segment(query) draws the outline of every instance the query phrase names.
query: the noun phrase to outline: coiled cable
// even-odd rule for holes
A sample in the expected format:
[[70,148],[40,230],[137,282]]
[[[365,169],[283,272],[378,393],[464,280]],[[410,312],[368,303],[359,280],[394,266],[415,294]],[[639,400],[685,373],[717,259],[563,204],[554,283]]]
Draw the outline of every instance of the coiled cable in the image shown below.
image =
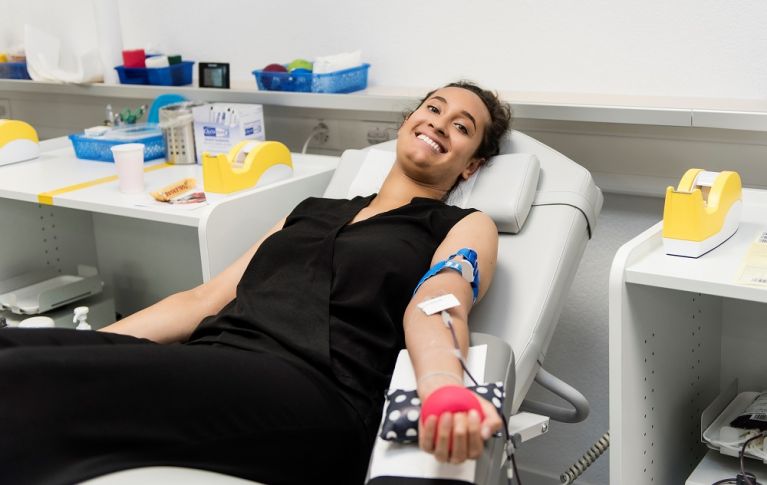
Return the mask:
[[576,463],[569,467],[567,471],[560,475],[560,482],[567,485],[572,483],[592,465],[609,447],[610,441],[608,430]]
[[306,154],[308,146],[313,139],[321,135],[327,137],[329,130],[328,126],[324,123],[320,122],[311,132],[309,136],[306,140],[302,148],[301,154]]

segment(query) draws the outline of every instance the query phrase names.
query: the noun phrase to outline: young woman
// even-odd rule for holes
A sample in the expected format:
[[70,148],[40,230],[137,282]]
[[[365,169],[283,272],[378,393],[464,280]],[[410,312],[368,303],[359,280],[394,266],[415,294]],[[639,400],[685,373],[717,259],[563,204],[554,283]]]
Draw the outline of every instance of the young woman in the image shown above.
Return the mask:
[[[198,287],[171,296],[97,332],[9,329],[0,330],[0,483],[71,483],[117,470],[150,465],[180,465],[211,470],[268,483],[362,483],[382,410],[384,396],[398,351],[406,345],[412,357],[422,400],[443,386],[463,383],[450,332],[438,316],[426,316],[415,304],[444,293],[453,293],[462,304],[450,311],[462,350],[467,351],[468,317],[475,294],[458,272],[442,271],[427,280],[413,293],[421,277],[436,263],[467,247],[476,250],[480,277],[479,301],[492,280],[497,250],[497,231],[491,219],[479,211],[448,206],[443,202],[450,190],[494,155],[510,122],[510,109],[493,94],[468,83],[454,83],[429,93],[399,128],[395,163],[378,193],[349,200],[308,198],[224,272]],[[481,399],[484,421],[476,411],[444,414],[427,419],[420,429],[420,446],[441,461],[459,462],[480,456],[484,441],[502,425],[492,405]]]

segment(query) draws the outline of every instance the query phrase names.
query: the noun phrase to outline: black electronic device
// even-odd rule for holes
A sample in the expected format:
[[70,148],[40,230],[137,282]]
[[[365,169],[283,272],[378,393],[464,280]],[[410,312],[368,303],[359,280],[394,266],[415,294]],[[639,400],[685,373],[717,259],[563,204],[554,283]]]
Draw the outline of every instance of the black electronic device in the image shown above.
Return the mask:
[[230,84],[229,63],[221,63],[199,62],[199,74],[198,78],[200,87],[230,89]]

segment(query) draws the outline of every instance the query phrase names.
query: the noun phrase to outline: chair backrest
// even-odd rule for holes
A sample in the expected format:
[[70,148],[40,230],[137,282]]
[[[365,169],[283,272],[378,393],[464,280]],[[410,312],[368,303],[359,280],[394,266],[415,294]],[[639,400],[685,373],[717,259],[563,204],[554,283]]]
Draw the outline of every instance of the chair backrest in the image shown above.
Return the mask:
[[[489,214],[497,224],[500,232],[498,262],[492,286],[485,297],[471,312],[471,332],[482,332],[496,336],[509,343],[514,351],[516,376],[512,413],[517,411],[543,361],[560,315],[565,297],[571,284],[602,205],[602,195],[588,171],[568,158],[534,139],[517,131],[511,131],[502,142],[501,154],[527,154],[533,157],[496,158],[487,167],[482,169],[466,203]],[[368,148],[346,151],[325,193],[326,197],[345,198],[371,149],[395,151],[394,141]],[[523,169],[503,163],[523,165]],[[534,173],[538,163],[541,174]],[[526,195],[531,183],[533,190]]]

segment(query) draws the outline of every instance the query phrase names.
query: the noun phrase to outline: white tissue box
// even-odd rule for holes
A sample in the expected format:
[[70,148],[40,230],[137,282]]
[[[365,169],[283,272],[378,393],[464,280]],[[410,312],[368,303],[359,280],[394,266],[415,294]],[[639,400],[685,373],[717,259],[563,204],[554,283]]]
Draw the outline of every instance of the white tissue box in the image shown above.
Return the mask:
[[226,153],[235,145],[244,140],[265,140],[263,109],[262,105],[251,104],[213,103],[199,106],[193,108],[194,128],[197,162],[202,164],[202,152],[208,152],[212,154]]

